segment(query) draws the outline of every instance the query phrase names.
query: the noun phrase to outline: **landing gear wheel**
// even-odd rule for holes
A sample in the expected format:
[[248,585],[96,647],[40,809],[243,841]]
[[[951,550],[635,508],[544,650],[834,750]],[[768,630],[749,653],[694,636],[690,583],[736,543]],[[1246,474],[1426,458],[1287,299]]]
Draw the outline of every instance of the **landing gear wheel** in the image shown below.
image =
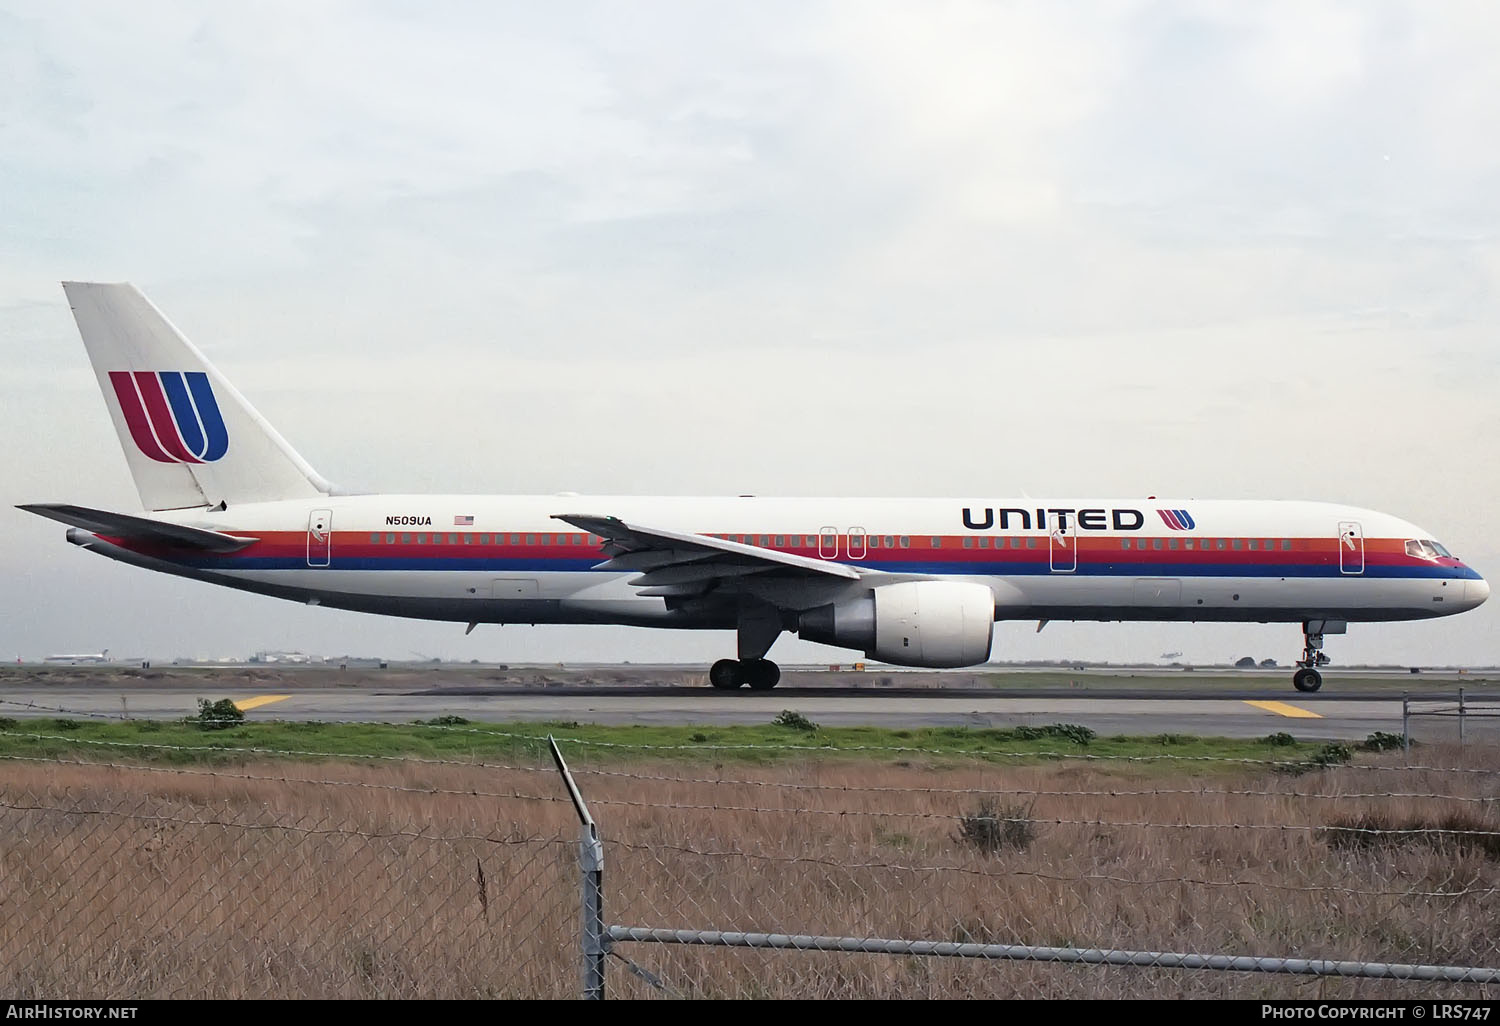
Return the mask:
[[737,660],[721,659],[713,664],[709,672],[709,681],[713,688],[723,690],[736,690],[745,682],[741,674],[741,665]]
[[760,691],[769,690],[776,686],[780,678],[780,671],[776,663],[765,659],[753,659],[740,662],[740,675],[752,690]]
[[1293,680],[1294,687],[1301,692],[1310,693],[1318,691],[1322,684],[1322,676],[1317,670],[1309,667],[1300,668],[1294,675]]

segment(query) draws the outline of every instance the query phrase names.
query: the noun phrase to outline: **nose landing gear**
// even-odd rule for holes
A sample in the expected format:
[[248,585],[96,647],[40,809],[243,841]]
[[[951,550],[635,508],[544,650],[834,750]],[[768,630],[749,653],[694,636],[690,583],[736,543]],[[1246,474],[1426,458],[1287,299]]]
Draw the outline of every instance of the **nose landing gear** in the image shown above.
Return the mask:
[[1303,623],[1303,631],[1305,640],[1303,653],[1292,681],[1295,688],[1300,692],[1309,693],[1316,692],[1322,686],[1323,678],[1318,668],[1330,664],[1330,658],[1322,651],[1325,633],[1342,634],[1348,630],[1346,621],[1322,620],[1310,620]]

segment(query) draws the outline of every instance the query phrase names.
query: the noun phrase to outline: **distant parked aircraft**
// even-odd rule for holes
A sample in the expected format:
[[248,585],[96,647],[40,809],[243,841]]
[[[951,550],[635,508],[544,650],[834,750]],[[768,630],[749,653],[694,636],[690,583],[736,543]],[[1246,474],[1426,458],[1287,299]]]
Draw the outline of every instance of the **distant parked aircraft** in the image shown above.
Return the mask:
[[45,663],[84,664],[105,663],[109,662],[108,648],[98,653],[76,654],[59,654],[49,655],[44,658]]

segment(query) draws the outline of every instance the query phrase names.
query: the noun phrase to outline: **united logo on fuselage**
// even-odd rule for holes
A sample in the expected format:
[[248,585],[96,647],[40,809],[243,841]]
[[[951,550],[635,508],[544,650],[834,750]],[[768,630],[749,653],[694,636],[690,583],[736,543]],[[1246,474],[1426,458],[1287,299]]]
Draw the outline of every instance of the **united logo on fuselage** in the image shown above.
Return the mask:
[[1196,523],[1186,510],[1175,510],[1157,509],[1158,514],[1169,529],[1178,531],[1195,529]]
[[227,430],[206,374],[200,371],[186,372],[112,371],[109,377],[133,441],[144,455],[156,462],[186,464],[210,463],[223,458],[229,448]]

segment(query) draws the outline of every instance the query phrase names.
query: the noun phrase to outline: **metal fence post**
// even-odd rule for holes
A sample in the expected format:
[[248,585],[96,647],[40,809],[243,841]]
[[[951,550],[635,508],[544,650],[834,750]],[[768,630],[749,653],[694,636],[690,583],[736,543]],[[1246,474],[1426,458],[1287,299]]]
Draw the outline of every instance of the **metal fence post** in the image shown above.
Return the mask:
[[549,735],[548,740],[554,759],[580,820],[579,860],[582,892],[581,912],[583,1000],[602,1000],[605,996],[605,960],[609,950],[609,942],[605,935],[603,915],[603,847],[594,821],[554,739]]
[[604,935],[602,878],[603,860],[603,849],[594,826],[591,822],[582,828],[580,844],[580,865],[582,877],[583,997],[587,1000],[602,1000],[605,995],[605,961],[608,951],[608,943]]
[[1410,715],[1410,700],[1408,692],[1403,692],[1402,731],[1402,749],[1404,754],[1409,753],[1410,743],[1410,729],[1409,725]]
[[1465,744],[1465,698],[1464,687],[1458,688],[1458,730],[1460,747]]

